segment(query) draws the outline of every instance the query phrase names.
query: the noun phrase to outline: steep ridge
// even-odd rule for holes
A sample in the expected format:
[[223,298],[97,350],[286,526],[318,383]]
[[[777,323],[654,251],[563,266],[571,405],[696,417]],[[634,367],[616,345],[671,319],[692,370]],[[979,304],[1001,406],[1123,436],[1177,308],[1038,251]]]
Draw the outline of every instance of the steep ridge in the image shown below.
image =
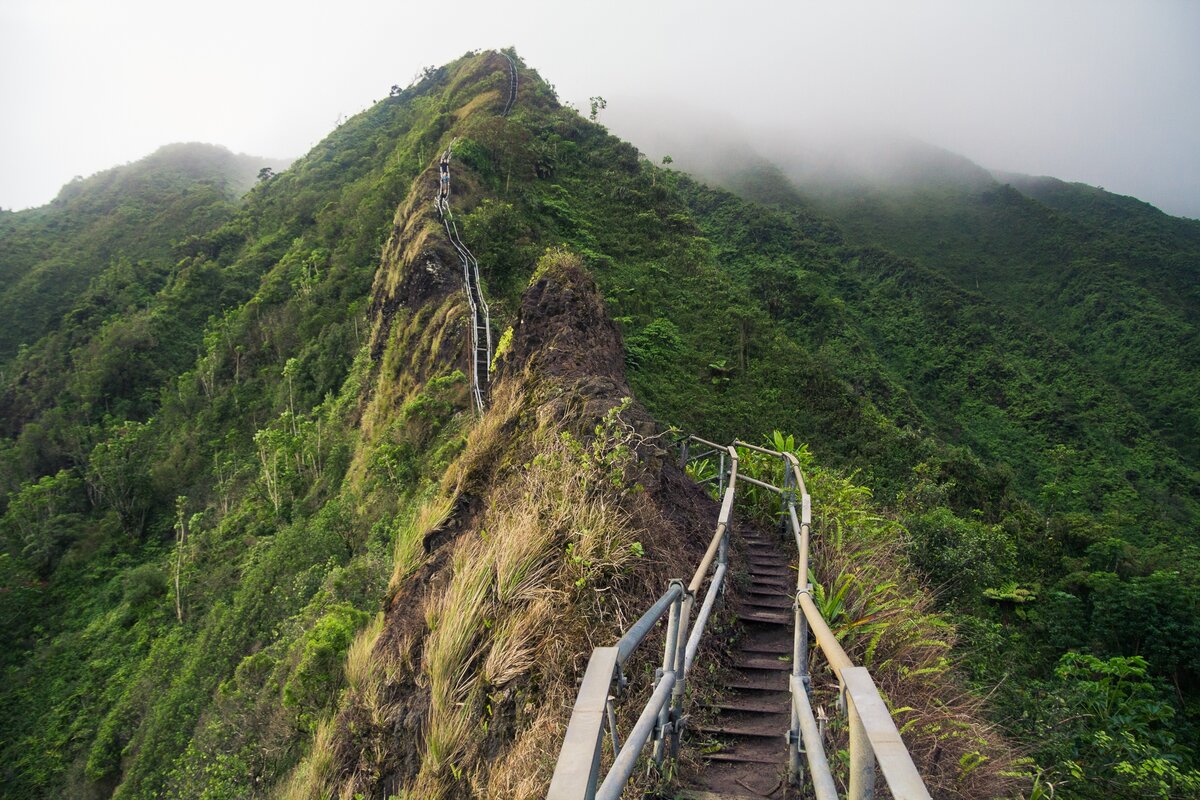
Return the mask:
[[[234,221],[188,243],[182,276],[137,319],[152,332],[182,327],[172,347],[188,356],[181,368],[147,335],[137,357],[167,374],[133,381],[140,406],[80,409],[42,393],[36,418],[0,449],[4,474],[16,490],[4,510],[4,638],[2,778],[17,796],[172,797],[318,796],[329,787],[372,795],[538,797],[545,789],[587,646],[612,638],[663,585],[692,565],[716,510],[668,459],[651,418],[725,435],[795,430],[828,466],[863,469],[861,486],[827,473],[827,528],[818,581],[846,601],[841,635],[855,660],[877,659],[882,688],[904,711],[940,796],[986,796],[1006,756],[969,701],[937,717],[947,698],[970,698],[953,679],[912,681],[906,671],[945,677],[953,637],[906,566],[911,558],[983,609],[967,630],[1016,672],[1007,685],[1050,675],[1063,646],[1121,652],[1102,638],[1145,642],[1158,674],[1192,681],[1186,577],[1156,579],[1135,616],[1101,605],[1133,594],[1066,583],[1062,597],[1013,611],[1006,581],[1035,573],[1043,559],[1108,559],[1098,529],[1084,536],[1021,499],[998,452],[1038,458],[1043,441],[1117,454],[1142,429],[1121,404],[1102,398],[1064,418],[1053,392],[1091,387],[1087,380],[1055,386],[1058,349],[912,264],[882,252],[840,247],[837,230],[808,214],[771,212],[651,166],[632,148],[557,103],[550,88],[512,55],[472,52],[342,125],[291,170],[261,183]],[[439,156],[454,139],[455,218],[478,261],[501,341],[484,416],[473,415],[470,279],[435,212]],[[931,378],[955,402],[985,406],[1001,433],[958,437],[953,414],[906,383],[932,340],[956,345],[929,362]],[[1147,480],[1187,482],[1166,459],[1149,478],[1112,472],[1130,527],[1173,524],[1146,510]],[[975,369],[980,340],[991,360],[1019,352],[1028,385],[1017,398],[997,393],[994,372]],[[1075,708],[1049,718],[1075,727],[1042,736],[1057,748],[1101,742]],[[1112,763],[1151,767],[1168,748],[1161,739],[1127,763],[1091,753],[1089,765],[1120,781]],[[1063,478],[1061,496],[1074,524],[1097,513]],[[1104,631],[1091,620],[1136,620],[1138,631]],[[653,666],[630,675],[635,693],[651,686]],[[1083,681],[1071,676],[1052,690],[1068,701]],[[989,691],[1004,676],[979,668],[978,689]],[[1060,639],[1021,644],[1047,628]],[[71,381],[108,374],[70,368]],[[130,349],[100,351],[117,364]]]
[[[547,781],[547,763],[530,755],[547,747],[561,727],[577,644],[622,623],[630,604],[697,552],[692,530],[706,526],[714,510],[701,491],[679,473],[655,442],[654,424],[642,410],[628,402],[620,336],[604,311],[593,281],[569,256],[547,256],[525,297],[509,354],[501,359],[492,403],[440,483],[445,513],[418,534],[419,551],[409,579],[398,585],[373,637],[360,646],[370,653],[335,722],[289,783],[286,797],[412,794],[425,798],[470,796],[537,797]],[[603,472],[593,475],[596,466],[584,454],[603,459]],[[470,735],[482,725],[483,737]]]

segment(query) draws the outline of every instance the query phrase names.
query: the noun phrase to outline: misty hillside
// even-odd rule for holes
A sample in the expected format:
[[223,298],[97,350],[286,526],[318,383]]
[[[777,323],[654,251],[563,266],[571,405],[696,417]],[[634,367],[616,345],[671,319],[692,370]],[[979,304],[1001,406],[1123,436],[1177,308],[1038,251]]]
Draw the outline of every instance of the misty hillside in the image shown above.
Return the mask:
[[23,344],[29,344],[60,325],[61,314],[96,279],[111,269],[143,269],[155,274],[138,280],[153,287],[172,268],[176,255],[171,247],[192,235],[209,231],[229,220],[240,197],[253,185],[261,168],[283,169],[288,162],[235,154],[222,147],[199,144],[166,145],[140,161],[70,182],[48,206],[21,212],[0,212],[0,312],[7,321],[0,331],[0,366]]
[[[1195,228],[1130,200],[1046,180],[997,180],[960,158],[926,151],[882,185],[813,188],[783,160],[736,164],[711,185],[653,162],[558,100],[552,87],[511,52],[470,52],[346,121],[288,168],[257,182],[259,164],[208,146],[181,145],[67,187],[50,207],[0,216],[6,363],[0,375],[0,666],[0,793],[11,798],[544,798],[591,647],[613,644],[674,578],[687,578],[706,550],[720,506],[700,481],[717,477],[712,461],[680,467],[671,429],[784,450],[803,466],[813,503],[814,596],[842,647],[882,688],[924,784],[940,797],[1161,797],[1196,796],[1200,690],[1199,465],[1195,459]],[[757,544],[779,529],[778,506],[754,494],[735,517],[729,592],[699,653],[680,760],[629,789],[663,797],[701,787],[711,766],[739,750],[713,716],[714,698],[735,682]],[[478,311],[445,210],[476,257],[491,322],[486,409],[476,414]],[[831,716],[827,738],[839,791],[851,780],[835,674],[813,655],[813,697]],[[655,654],[630,662],[616,715],[626,732],[655,682]],[[775,778],[777,759],[753,767],[774,786],[760,796],[804,796]],[[783,731],[756,735],[786,760]],[[774,479],[744,448],[748,478]],[[912,189],[915,174],[945,177]]]
[[1009,174],[982,181],[977,174],[964,180],[959,158],[947,156],[939,166],[927,155],[894,172],[907,174],[904,180],[847,186],[807,179],[803,167],[783,167],[806,202],[835,220],[850,239],[890,249],[942,274],[963,290],[976,293],[1025,318],[1067,346],[1136,407],[1159,436],[1195,468],[1200,466],[1200,330],[1200,221],[1170,217],[1145,203],[1079,184]]

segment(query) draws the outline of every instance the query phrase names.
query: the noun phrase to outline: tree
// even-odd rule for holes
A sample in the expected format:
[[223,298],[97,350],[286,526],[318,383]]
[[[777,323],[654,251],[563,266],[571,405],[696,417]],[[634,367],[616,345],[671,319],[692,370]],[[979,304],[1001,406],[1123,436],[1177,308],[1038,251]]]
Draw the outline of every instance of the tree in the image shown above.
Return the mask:
[[662,156],[662,165],[669,165],[673,163],[673,158],[669,154]]
[[0,519],[0,528],[13,543],[18,546],[27,564],[41,575],[46,576],[52,572],[62,554],[78,534],[83,517],[78,513],[81,493],[81,482],[72,472],[63,470],[52,476],[44,476],[37,481],[25,484],[20,491],[11,497],[7,511]]
[[600,111],[606,109],[607,103],[603,97],[599,96],[594,96],[589,98],[590,106],[590,110],[589,119],[595,122],[597,119]]
[[258,182],[263,182],[269,180],[275,176],[274,170],[270,167],[263,166],[259,171],[257,176]]
[[150,439],[148,424],[127,420],[113,428],[108,439],[96,445],[90,454],[87,480],[89,492],[97,506],[106,506],[115,511],[124,530],[131,535],[140,536],[153,499],[148,475]]

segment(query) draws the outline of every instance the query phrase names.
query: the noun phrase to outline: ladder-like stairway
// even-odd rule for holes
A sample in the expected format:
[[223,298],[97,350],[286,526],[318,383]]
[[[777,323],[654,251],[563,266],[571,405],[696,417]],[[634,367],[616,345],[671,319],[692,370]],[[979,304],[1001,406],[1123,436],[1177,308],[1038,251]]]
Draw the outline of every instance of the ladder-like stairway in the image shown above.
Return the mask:
[[732,647],[733,668],[704,713],[704,721],[687,726],[684,747],[690,749],[694,759],[706,762],[704,769],[682,781],[684,787],[676,796],[690,800],[781,800],[787,796],[786,774],[788,751],[785,735],[790,723],[790,697],[787,678],[791,670],[793,612],[789,586],[795,586],[795,573],[773,534],[747,531],[737,543],[749,575],[749,583],[733,603],[741,633]]

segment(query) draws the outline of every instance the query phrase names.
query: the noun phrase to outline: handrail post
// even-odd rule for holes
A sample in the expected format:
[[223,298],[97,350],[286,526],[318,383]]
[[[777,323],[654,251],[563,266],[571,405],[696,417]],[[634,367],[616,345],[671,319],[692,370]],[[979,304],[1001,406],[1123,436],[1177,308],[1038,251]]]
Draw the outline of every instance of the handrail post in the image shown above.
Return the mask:
[[687,460],[688,462],[689,444],[689,439],[684,438],[681,443],[681,452],[679,465],[681,470],[686,470]]
[[[680,590],[672,602],[669,615],[662,667],[659,680],[668,673],[675,673],[674,668],[678,654],[678,643],[681,624],[682,596],[686,591],[681,580],[676,579],[671,582],[672,587],[678,586]],[[668,698],[660,710],[656,727],[653,757],[656,764],[661,764],[665,753],[665,738],[673,723],[671,719],[672,705]],[[676,672],[675,677],[679,677]]]
[[678,757],[683,716],[683,705],[686,686],[686,653],[688,637],[688,624],[695,597],[686,591],[680,602],[680,618],[676,633],[674,657],[672,669],[675,673],[676,679],[671,698],[669,727],[670,739],[669,757],[673,759]]
[[725,473],[726,455],[725,451],[720,452],[719,469],[719,490],[718,495],[723,497],[725,490]]
[[604,726],[608,719],[609,697],[613,676],[618,673],[618,649],[614,647],[594,648],[580,687],[545,800],[589,800],[595,796],[601,757],[601,742],[604,737]]
[[849,756],[850,762],[848,800],[872,800],[874,795],[876,761],[872,746],[858,710],[852,701],[847,701],[847,707],[849,722]]

